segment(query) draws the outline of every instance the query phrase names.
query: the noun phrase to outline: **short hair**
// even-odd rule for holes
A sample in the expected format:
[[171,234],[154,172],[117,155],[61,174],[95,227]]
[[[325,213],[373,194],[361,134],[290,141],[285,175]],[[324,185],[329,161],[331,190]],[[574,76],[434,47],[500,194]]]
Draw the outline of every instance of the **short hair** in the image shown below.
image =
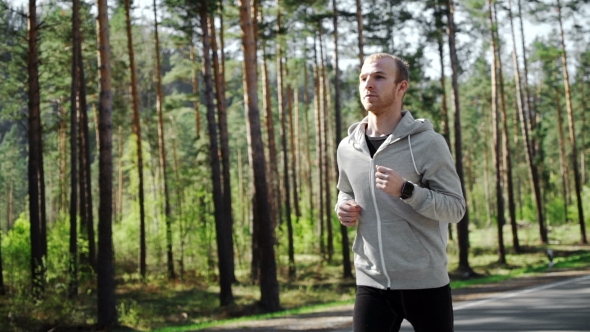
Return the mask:
[[395,83],[399,83],[405,80],[409,83],[409,64],[405,61],[398,57],[387,53],[376,53],[370,55],[365,59],[364,63],[371,61],[376,61],[383,58],[389,58],[393,59],[396,65],[397,72],[396,73]]

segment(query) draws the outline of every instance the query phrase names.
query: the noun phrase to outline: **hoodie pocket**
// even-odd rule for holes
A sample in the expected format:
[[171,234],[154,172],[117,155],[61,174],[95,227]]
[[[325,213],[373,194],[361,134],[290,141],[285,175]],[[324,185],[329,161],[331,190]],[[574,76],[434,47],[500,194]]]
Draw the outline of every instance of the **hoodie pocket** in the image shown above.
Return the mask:
[[382,245],[384,258],[388,269],[416,269],[424,267],[428,265],[430,260],[430,254],[422,244],[407,221],[403,220],[386,220],[382,222]]

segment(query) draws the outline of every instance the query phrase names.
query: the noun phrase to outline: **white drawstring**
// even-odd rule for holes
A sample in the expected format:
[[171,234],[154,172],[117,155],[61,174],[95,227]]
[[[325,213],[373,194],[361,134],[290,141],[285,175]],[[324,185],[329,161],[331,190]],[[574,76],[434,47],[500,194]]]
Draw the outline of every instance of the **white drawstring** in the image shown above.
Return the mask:
[[408,135],[408,139],[410,151],[414,167],[415,170],[418,175],[420,175],[420,174],[417,168],[414,157],[411,144],[411,135]]

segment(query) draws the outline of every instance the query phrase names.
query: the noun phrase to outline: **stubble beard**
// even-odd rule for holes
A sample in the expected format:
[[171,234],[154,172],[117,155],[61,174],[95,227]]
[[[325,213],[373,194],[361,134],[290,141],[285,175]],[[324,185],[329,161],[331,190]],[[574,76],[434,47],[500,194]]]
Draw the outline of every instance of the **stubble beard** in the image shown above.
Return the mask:
[[385,96],[384,100],[377,103],[364,102],[362,103],[366,111],[371,113],[375,116],[378,117],[388,112],[395,103],[396,102],[396,98],[394,94],[389,95]]

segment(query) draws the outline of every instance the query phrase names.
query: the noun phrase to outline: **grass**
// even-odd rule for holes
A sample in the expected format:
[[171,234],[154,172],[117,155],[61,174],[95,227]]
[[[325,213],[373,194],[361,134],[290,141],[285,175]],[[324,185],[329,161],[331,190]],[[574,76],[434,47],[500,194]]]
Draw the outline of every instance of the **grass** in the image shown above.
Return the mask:
[[[277,254],[280,298],[283,311],[267,314],[259,305],[259,286],[249,282],[247,266],[236,270],[236,278],[242,282],[232,287],[236,303],[220,309],[218,299],[219,289],[214,271],[204,276],[202,271],[188,271],[182,281],[170,282],[163,277],[165,273],[151,276],[146,283],[140,282],[138,276],[131,274],[118,274],[117,299],[120,323],[125,330],[145,331],[149,330],[170,331],[196,330],[232,322],[287,316],[318,311],[333,306],[353,303],[355,294],[355,281],[340,278],[342,268],[338,257],[331,263],[324,262],[317,254],[296,255],[297,277],[288,281],[287,259],[278,247]],[[550,248],[556,253],[552,270],[567,269],[580,269],[590,267],[590,247],[577,244],[579,233],[577,224],[552,228],[550,245],[538,245],[538,235],[534,226],[520,228],[519,234],[524,253],[515,254],[509,227],[505,227],[506,258],[507,264],[498,264],[495,229],[471,230],[469,264],[480,277],[466,280],[456,273],[458,252],[456,244],[451,240],[448,247],[450,275],[454,289],[480,284],[494,283],[527,275],[545,273],[548,269],[545,251]],[[48,330],[52,327],[65,327],[61,331],[73,330],[80,331],[90,330],[95,323],[96,309],[95,281],[90,278],[81,283],[79,298],[65,301],[65,290],[54,285],[47,289],[45,300],[33,303],[24,291],[9,289],[11,296],[0,298],[0,327],[8,327],[8,331]]]

